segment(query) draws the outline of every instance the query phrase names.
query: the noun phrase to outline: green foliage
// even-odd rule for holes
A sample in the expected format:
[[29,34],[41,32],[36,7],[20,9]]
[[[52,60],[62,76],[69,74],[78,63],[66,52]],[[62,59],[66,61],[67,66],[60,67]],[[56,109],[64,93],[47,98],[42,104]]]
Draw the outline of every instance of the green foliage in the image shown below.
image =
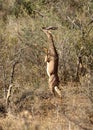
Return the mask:
[[23,14],[24,14],[25,11],[28,15],[33,15],[35,7],[35,5],[33,1],[32,2],[29,0],[19,0],[21,1],[17,0],[15,2],[15,6],[13,10],[14,10],[14,13],[16,16],[17,17]]

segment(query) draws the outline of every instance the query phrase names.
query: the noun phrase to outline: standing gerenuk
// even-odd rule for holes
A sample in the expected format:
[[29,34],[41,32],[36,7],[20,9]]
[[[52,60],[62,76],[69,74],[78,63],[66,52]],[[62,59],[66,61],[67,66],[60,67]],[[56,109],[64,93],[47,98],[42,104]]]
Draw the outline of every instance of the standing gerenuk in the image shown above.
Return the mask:
[[49,45],[48,49],[47,54],[45,57],[45,61],[47,64],[47,72],[49,79],[49,88],[50,90],[54,95],[57,94],[61,97],[61,92],[58,87],[59,83],[58,70],[58,63],[59,59],[57,51],[55,46],[54,43],[53,37],[50,31],[50,29],[51,29],[53,28],[48,29],[50,28],[46,29],[48,28],[42,28],[46,35],[47,35],[48,39]]

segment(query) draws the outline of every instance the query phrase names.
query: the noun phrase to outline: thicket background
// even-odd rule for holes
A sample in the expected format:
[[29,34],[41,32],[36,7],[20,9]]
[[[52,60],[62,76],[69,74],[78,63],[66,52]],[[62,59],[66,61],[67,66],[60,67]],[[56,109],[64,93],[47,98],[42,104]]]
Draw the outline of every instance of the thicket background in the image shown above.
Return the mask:
[[[11,78],[13,78],[13,86],[10,99],[10,110],[12,114],[20,112],[24,110],[28,110],[33,117],[39,114],[39,117],[46,116],[46,121],[45,126],[43,125],[42,129],[48,130],[53,129],[57,130],[58,129],[85,130],[92,130],[93,120],[93,0],[31,0],[0,0],[0,104],[0,111],[1,115],[7,111],[5,107],[5,97],[9,86],[11,82]],[[44,58],[48,44],[47,39],[41,28],[44,26],[57,26],[58,30],[52,32],[54,37],[55,43],[59,56],[59,69],[60,87],[62,90],[63,100],[63,104],[59,103],[59,99],[55,99],[51,95],[48,89],[48,78],[46,72],[46,65],[44,62]],[[75,82],[77,66],[78,56],[81,55],[82,57],[83,64],[86,69],[85,75],[80,75],[80,82],[78,83]],[[82,119],[80,115],[77,122],[77,118],[71,119],[65,116],[66,120],[64,122],[64,117],[60,117],[64,109],[70,117],[72,117],[74,113],[69,114],[70,110],[73,112],[76,107],[77,109],[76,113],[81,115],[86,118]],[[25,129],[38,129],[36,124],[31,126],[27,125],[36,121],[36,119],[33,119],[33,121],[27,124],[24,123],[16,129],[24,130]],[[13,123],[11,118],[15,119],[13,117],[8,119],[4,119],[5,126],[4,130],[8,129],[7,122],[16,124],[16,119]],[[86,105],[87,110],[83,107],[85,111],[82,115],[82,103]],[[72,103],[78,102],[79,107],[75,106],[71,107]],[[55,124],[52,120],[53,118],[57,125],[60,121],[60,125],[55,127]],[[83,126],[79,122],[85,120]],[[56,119],[52,117],[57,114],[57,121]],[[11,125],[10,130],[15,129]],[[78,98],[76,98],[77,94],[80,94]],[[82,98],[82,92],[85,97]],[[72,123],[72,126],[69,122],[69,119]],[[49,116],[49,112],[53,112]],[[2,119],[0,119],[1,124],[2,124]],[[51,101],[47,100],[51,98]],[[88,123],[90,125],[84,125]],[[90,122],[85,121],[86,120]],[[29,127],[24,126],[29,126]]]

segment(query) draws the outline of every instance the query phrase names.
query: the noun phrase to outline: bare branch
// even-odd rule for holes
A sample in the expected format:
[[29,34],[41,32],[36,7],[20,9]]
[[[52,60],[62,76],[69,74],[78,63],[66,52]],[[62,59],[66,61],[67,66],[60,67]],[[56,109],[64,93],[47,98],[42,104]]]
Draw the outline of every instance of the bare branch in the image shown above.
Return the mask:
[[11,97],[11,93],[13,85],[14,77],[15,69],[16,65],[20,62],[18,60],[16,61],[14,61],[11,72],[10,79],[10,83],[7,94],[6,99],[6,105],[8,108],[9,104],[9,98]]
[[14,77],[15,68],[16,66],[19,62],[20,61],[15,61],[13,64],[11,73],[10,78],[10,84],[13,83]]
[[77,28],[81,29],[81,26],[75,23],[75,20],[73,20],[68,16],[67,15],[67,19]]
[[34,10],[35,13],[37,13],[42,17],[44,17],[44,13],[43,15],[40,11],[37,10]]
[[91,27],[88,31],[86,35],[87,37],[93,28],[93,26],[91,26]]
[[13,84],[10,84],[8,90],[6,100],[6,104],[7,108],[9,104],[9,99],[11,95],[12,88]]

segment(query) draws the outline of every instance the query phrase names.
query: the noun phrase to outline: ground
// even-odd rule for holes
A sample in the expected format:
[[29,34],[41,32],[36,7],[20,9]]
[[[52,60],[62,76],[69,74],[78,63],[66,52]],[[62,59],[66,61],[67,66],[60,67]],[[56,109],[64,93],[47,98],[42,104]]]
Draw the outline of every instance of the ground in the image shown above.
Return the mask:
[[27,93],[22,95],[21,99],[20,97],[20,101],[16,102],[15,109],[15,111],[9,112],[5,114],[3,111],[0,120],[0,130],[24,130],[92,130],[93,128],[93,105],[89,97],[85,94],[84,89],[82,86],[83,85],[70,83],[69,84],[62,86],[62,99],[58,98],[60,97],[55,97],[51,94],[49,90],[45,91],[39,91],[39,89],[32,93],[32,92]]

